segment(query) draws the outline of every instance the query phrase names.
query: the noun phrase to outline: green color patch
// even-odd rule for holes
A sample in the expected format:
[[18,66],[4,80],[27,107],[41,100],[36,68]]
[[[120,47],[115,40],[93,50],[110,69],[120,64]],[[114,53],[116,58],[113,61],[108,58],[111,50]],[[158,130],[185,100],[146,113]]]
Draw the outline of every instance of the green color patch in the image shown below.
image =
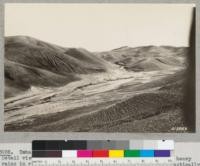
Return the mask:
[[140,150],[125,150],[124,153],[124,157],[140,157]]

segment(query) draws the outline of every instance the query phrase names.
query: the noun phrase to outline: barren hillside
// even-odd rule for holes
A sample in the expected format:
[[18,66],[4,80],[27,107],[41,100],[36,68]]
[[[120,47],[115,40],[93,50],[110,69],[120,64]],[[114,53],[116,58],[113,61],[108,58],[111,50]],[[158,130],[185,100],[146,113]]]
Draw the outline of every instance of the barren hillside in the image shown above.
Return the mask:
[[81,132],[87,131],[88,132],[190,132],[189,128],[185,131],[177,131],[172,129],[175,127],[185,127],[183,116],[183,98],[185,91],[185,70],[187,67],[186,57],[188,54],[188,48],[164,46],[148,46],[132,48],[130,47],[123,47],[105,52],[93,53],[81,48],[66,48],[47,43],[33,38],[22,36],[16,36],[5,38],[5,115],[5,131],[61,131],[70,132],[74,131]]

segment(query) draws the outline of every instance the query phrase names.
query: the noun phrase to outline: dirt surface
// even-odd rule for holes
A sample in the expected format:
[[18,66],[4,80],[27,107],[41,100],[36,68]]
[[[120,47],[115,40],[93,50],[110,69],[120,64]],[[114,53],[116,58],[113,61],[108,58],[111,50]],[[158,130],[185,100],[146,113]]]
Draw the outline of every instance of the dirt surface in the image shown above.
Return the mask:
[[[86,131],[105,132],[173,132],[172,129],[175,126],[179,127],[184,126],[181,111],[183,94],[181,90],[170,91],[180,79],[176,70],[172,71],[134,73],[130,73],[122,77],[107,81],[106,80],[107,75],[104,76],[104,81],[101,80],[97,81],[99,75],[89,76],[87,79],[75,82],[63,87],[52,89],[42,89],[34,87],[28,92],[18,97],[10,98],[5,101],[5,118],[6,122],[5,129],[7,131],[75,131],[84,132]],[[173,78],[177,78],[177,80],[171,79]],[[100,77],[102,80],[102,73]]]

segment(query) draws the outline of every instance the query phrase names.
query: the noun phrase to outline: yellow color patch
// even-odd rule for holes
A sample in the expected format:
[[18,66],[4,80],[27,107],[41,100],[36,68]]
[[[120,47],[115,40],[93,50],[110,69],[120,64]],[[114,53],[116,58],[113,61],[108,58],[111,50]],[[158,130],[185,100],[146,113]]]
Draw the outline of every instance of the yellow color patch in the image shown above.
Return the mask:
[[117,158],[124,157],[124,150],[109,150],[109,157]]

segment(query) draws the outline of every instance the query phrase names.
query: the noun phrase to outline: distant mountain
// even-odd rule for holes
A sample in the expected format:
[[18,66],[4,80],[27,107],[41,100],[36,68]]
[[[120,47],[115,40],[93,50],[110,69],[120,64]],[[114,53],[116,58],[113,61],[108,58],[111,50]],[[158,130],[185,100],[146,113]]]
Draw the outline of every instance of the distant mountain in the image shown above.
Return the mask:
[[5,37],[5,86],[6,84],[5,92],[5,96],[8,97],[16,95],[18,93],[28,89],[32,86],[42,86],[46,87],[51,86],[60,86],[79,79],[78,74],[87,74],[101,72],[106,72],[106,61],[90,52],[84,49],[80,48],[65,48],[61,47],[38,40],[30,37],[24,36],[15,36],[13,37]]
[[161,46],[148,46],[132,48],[127,46],[125,46],[106,52],[95,53],[100,57],[101,57],[106,60],[124,67],[126,69],[132,71],[146,71],[161,70],[165,70],[174,67],[180,67],[185,66],[185,57],[187,56],[188,52],[188,48],[186,47],[181,47]]

